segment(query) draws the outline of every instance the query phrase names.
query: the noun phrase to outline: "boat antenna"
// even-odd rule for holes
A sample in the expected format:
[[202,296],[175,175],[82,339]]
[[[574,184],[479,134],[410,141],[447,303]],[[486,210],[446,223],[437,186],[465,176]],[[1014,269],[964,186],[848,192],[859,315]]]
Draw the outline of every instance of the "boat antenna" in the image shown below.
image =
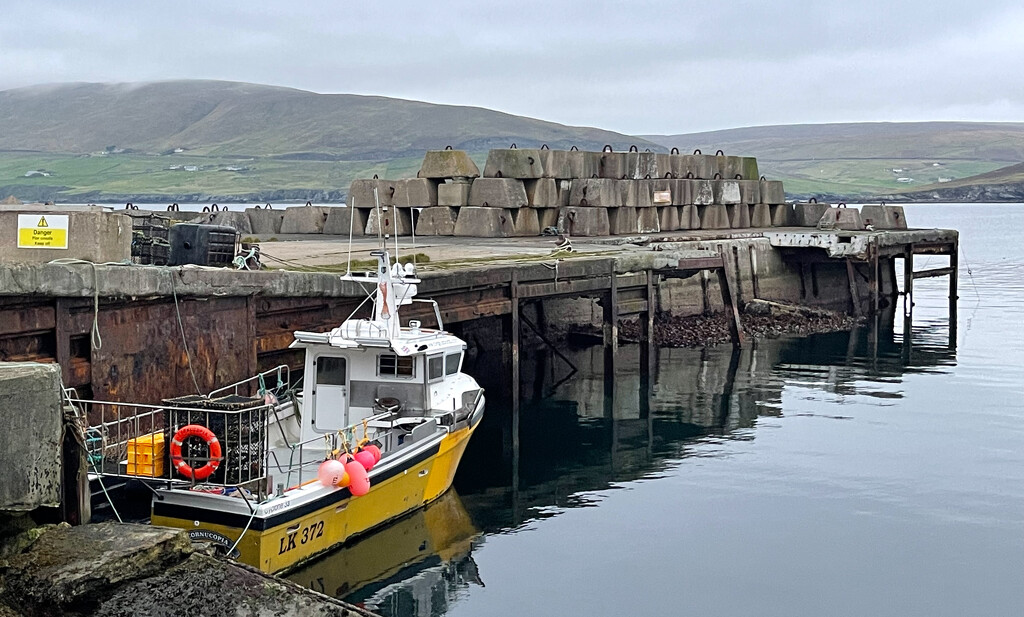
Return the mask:
[[382,230],[382,217],[380,201],[379,196],[378,189],[375,185],[373,192],[376,206],[377,216],[378,239],[382,247],[386,248],[383,243]]
[[346,276],[351,275],[351,256],[352,250],[353,226],[355,207],[355,197],[351,196],[351,205],[348,206],[350,222],[348,245],[348,259],[346,271]]

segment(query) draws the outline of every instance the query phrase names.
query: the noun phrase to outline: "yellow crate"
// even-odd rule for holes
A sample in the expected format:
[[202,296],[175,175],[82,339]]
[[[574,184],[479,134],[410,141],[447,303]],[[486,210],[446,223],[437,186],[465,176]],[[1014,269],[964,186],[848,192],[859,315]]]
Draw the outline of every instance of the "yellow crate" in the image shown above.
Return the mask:
[[127,463],[126,471],[127,475],[154,477],[159,477],[163,475],[164,471],[164,463],[162,458],[148,463]]
[[164,471],[165,445],[165,436],[163,432],[156,432],[133,439],[128,441],[127,448],[128,461],[126,473],[130,475],[134,475],[154,477],[163,475]]

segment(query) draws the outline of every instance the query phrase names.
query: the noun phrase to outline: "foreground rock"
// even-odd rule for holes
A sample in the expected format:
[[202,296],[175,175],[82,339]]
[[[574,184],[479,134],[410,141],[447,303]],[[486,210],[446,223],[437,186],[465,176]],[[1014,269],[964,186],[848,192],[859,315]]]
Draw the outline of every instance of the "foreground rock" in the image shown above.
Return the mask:
[[0,615],[22,615],[29,617],[60,615],[100,616],[143,615],[151,616],[194,615],[303,615],[370,616],[368,612],[241,565],[194,552],[186,532],[150,526],[103,523],[78,527],[58,526],[44,531],[29,548],[0,562]]

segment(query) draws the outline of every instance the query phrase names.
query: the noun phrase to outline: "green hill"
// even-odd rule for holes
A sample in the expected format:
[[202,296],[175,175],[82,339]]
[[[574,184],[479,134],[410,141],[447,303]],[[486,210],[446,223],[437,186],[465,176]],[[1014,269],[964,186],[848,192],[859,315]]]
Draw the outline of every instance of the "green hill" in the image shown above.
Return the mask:
[[451,147],[467,150],[482,162],[487,150],[517,144],[521,147],[547,143],[553,148],[599,149],[607,143],[621,150],[632,144],[658,149],[654,143],[596,128],[572,127],[479,108],[432,104],[381,97],[316,93],[270,86],[218,81],[177,81],[139,84],[61,84],[0,91],[0,191],[30,198],[99,199],[109,196],[142,198],[233,196],[252,199],[325,197],[338,199],[354,177],[376,174],[395,176],[414,174],[425,150]]
[[785,181],[787,193],[793,195],[825,195],[849,199],[913,189],[939,182],[940,177],[951,181],[995,170],[1024,160],[1024,123],[927,122],[923,123],[871,123],[765,126],[681,135],[649,135],[643,137],[667,147],[677,147],[685,153],[699,147],[706,153],[720,148],[727,153],[757,156],[762,173]]

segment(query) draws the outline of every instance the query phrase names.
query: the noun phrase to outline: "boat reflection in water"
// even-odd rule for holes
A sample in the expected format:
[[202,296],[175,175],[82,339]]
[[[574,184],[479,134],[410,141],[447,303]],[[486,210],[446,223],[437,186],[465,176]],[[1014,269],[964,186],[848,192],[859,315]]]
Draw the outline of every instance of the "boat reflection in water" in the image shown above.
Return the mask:
[[480,534],[474,525],[455,490],[449,490],[435,502],[352,544],[305,565],[287,576],[292,581],[322,593],[392,615],[437,615],[446,613],[449,600],[458,597],[458,591],[472,584],[483,586],[471,556],[471,551]]

